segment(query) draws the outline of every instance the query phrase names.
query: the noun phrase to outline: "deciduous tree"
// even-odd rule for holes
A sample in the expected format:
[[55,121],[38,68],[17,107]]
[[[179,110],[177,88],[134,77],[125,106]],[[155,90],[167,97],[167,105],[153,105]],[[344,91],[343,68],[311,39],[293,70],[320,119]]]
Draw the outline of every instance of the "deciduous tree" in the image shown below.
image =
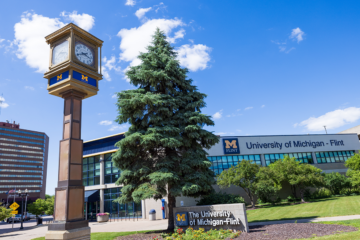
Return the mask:
[[270,168],[277,172],[280,179],[289,183],[291,187],[294,197],[296,197],[296,190],[298,189],[300,193],[301,202],[305,202],[304,195],[306,188],[311,187],[316,187],[323,186],[324,180],[322,174],[322,170],[313,166],[309,164],[303,164],[298,161],[294,158],[290,158],[289,156],[285,156],[285,158],[277,161],[269,165]]
[[36,217],[43,214],[47,210],[48,206],[46,200],[38,198],[35,202],[29,204],[27,208],[27,211],[31,213],[36,215]]
[[0,221],[2,221],[7,218],[11,217],[11,213],[12,209],[7,208],[3,206],[2,207],[2,203],[0,203]]
[[209,168],[211,164],[204,149],[208,149],[219,141],[218,137],[203,128],[206,124],[211,127],[214,123],[209,116],[201,113],[201,109],[206,106],[204,99],[206,95],[198,91],[187,76],[188,70],[180,67],[179,61],[176,59],[177,53],[167,40],[163,32],[157,29],[147,53],[141,53],[139,57],[142,63],[129,69],[125,74],[131,82],[137,89],[123,91],[117,94],[118,115],[116,122],[120,124],[128,123],[131,125],[125,135],[126,137],[115,145],[120,148],[113,156],[113,162],[122,172],[116,184],[123,184],[122,194],[118,199],[119,204],[133,201],[138,202],[143,199],[153,198],[160,199],[167,196],[169,212],[168,223],[169,229],[174,229],[173,209],[176,203],[175,197],[180,196],[199,197],[213,192],[214,174]]
[[258,171],[259,173],[260,166],[255,163],[251,160],[241,160],[236,166],[232,166],[228,169],[221,172],[217,177],[217,183],[221,188],[229,187],[233,185],[241,187],[245,192],[249,198],[251,203],[252,207],[255,207],[255,192],[257,188],[257,181],[258,183],[257,175]]

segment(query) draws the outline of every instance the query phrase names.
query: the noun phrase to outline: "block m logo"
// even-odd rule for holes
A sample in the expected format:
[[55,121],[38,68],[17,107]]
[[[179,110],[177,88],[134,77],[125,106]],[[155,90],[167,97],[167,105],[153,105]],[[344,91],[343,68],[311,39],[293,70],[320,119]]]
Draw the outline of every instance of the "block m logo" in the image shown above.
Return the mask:
[[185,214],[180,214],[182,215],[178,214],[177,215],[177,221],[186,221]]
[[82,80],[88,81],[88,76],[82,75]]
[[57,81],[62,79],[62,74],[61,74],[57,76]]
[[187,226],[189,225],[188,212],[179,212],[175,214],[175,221],[177,226]]
[[224,154],[240,154],[239,141],[237,138],[229,138],[227,139],[223,139],[223,146]]
[[229,140],[225,140],[226,147],[227,149],[232,148],[237,148],[236,140],[232,140],[231,143]]

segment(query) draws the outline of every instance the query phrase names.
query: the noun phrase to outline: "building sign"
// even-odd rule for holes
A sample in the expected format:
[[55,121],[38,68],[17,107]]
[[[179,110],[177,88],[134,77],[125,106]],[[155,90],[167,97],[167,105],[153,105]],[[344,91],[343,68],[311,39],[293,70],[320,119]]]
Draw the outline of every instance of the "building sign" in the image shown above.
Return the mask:
[[[239,218],[235,218],[230,215],[232,215],[230,211],[222,210],[224,211],[212,211],[190,212],[182,212],[176,213],[176,225],[179,226],[214,226],[212,227],[227,225],[241,225],[241,221]],[[190,216],[190,219],[188,219],[188,216]]]
[[228,229],[247,232],[249,231],[246,213],[246,208],[244,203],[236,203],[234,204],[224,204],[210,205],[200,206],[178,207],[173,208],[173,215],[176,226],[186,229],[190,227],[194,229],[199,229],[201,228],[207,231],[211,229]]
[[219,142],[212,147],[206,152],[211,156],[243,155],[264,154],[283,154],[287,153],[312,152],[341,151],[360,150],[360,143],[357,134],[307,134],[305,135],[275,135],[255,136],[221,137]]
[[228,139],[223,139],[223,142],[224,154],[240,154],[240,150],[238,140],[237,138],[232,138]]
[[50,77],[50,82],[49,84],[50,86],[66,79],[69,78],[69,71],[66,71],[62,73],[55,76],[51,78]]
[[97,83],[96,79],[90,77],[86,75],[80,73],[76,71],[73,71],[73,78],[82,82],[88,84],[92,86],[97,87]]
[[278,148],[280,151],[284,146],[284,148],[299,147],[309,147],[314,148],[323,147],[326,145],[324,144],[331,146],[345,146],[343,140],[336,140],[332,139],[328,141],[330,142],[318,141],[314,141],[308,140],[310,141],[289,141],[284,143],[274,142],[267,143],[251,142],[246,142],[246,145],[247,149],[260,149],[265,148],[263,149],[270,148]]

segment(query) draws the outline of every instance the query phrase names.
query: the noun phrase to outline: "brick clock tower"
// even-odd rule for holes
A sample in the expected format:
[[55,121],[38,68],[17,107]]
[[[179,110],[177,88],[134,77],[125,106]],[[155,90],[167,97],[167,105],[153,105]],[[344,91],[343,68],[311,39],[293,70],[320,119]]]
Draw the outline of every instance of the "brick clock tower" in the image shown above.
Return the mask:
[[58,180],[58,185],[55,191],[54,223],[49,226],[45,239],[73,239],[90,240],[90,228],[87,220],[84,220],[84,188],[82,182],[82,163],[83,143],[81,136],[82,100],[89,97],[96,95],[98,91],[98,81],[102,79],[101,70],[101,49],[103,41],[97,38],[74,24],[71,23],[45,37],[46,41],[50,46],[50,53],[49,70],[44,74],[44,78],[48,79],[48,93],[64,99],[63,134],[60,144]]

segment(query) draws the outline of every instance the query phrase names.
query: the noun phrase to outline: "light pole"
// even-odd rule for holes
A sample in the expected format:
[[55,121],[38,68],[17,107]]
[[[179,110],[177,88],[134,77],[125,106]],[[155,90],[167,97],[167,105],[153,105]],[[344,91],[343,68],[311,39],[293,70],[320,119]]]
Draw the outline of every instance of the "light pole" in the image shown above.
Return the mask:
[[24,206],[23,197],[26,196],[27,198],[28,193],[26,192],[28,192],[26,189],[24,193],[21,192],[21,190],[18,191],[18,196],[21,197],[22,201],[22,205],[21,207],[22,211],[21,218],[21,223],[20,230],[24,229],[23,228],[23,215],[24,217],[23,204]]
[[325,124],[324,127],[327,135],[327,130]]
[[26,188],[25,192],[26,196],[25,205],[25,211],[24,211],[26,214],[27,215],[26,209],[27,201],[28,191]]

